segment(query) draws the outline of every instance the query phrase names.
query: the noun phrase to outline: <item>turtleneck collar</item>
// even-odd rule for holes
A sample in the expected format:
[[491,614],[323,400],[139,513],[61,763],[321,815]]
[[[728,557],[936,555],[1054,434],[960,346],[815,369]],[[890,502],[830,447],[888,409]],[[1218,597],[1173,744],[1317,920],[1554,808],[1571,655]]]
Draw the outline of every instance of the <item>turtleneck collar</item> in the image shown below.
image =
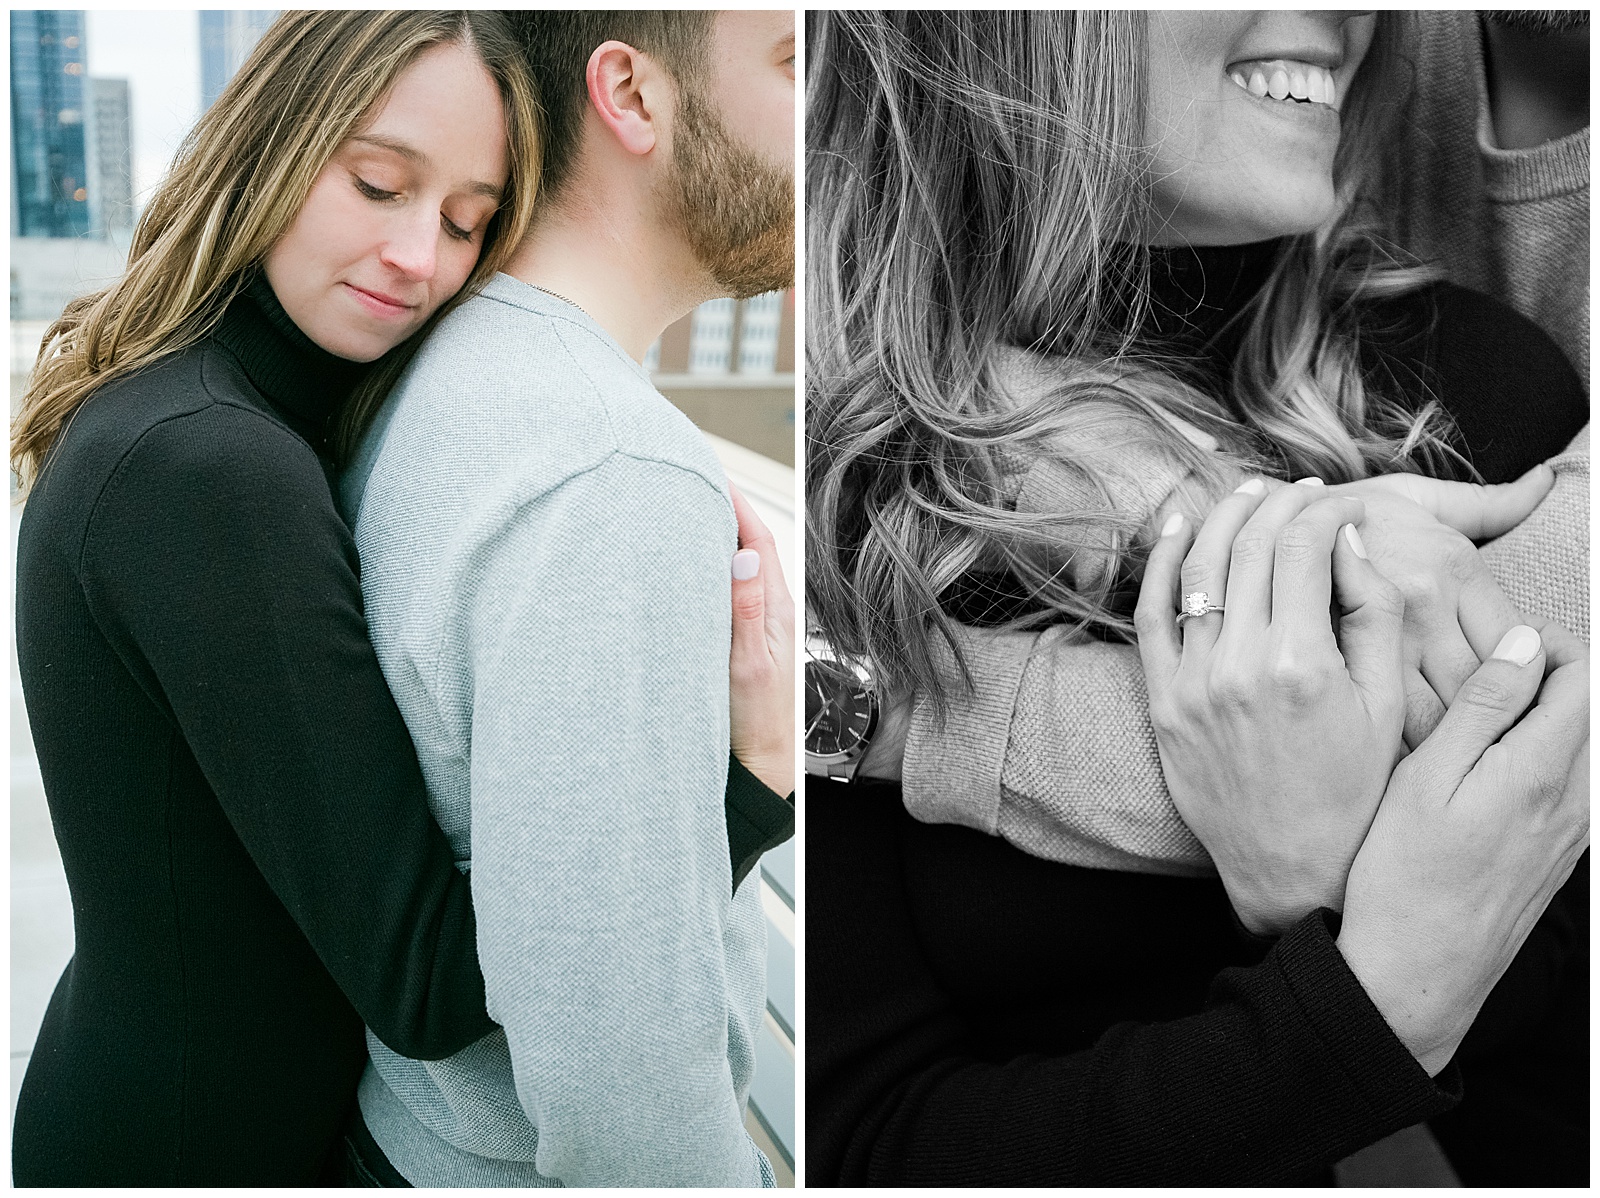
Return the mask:
[[1285,240],[1281,238],[1239,246],[1205,247],[1158,247],[1150,250],[1151,304],[1138,338],[1145,349],[1164,355],[1196,358],[1220,375],[1227,376],[1244,335],[1244,322],[1237,319],[1266,282]]
[[297,327],[277,300],[263,271],[257,271],[229,306],[213,337],[236,357],[252,385],[307,439],[320,447],[330,417],[349,396],[369,366],[343,359],[320,348]]

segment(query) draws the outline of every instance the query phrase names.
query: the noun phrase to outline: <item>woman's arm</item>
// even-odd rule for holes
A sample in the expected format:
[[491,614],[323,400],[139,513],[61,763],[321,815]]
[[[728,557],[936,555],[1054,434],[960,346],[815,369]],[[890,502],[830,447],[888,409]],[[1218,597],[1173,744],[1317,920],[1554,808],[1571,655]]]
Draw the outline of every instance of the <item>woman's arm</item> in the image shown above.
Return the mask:
[[794,833],[795,693],[795,611],[772,535],[740,491],[730,484],[741,547],[732,564],[732,646],[730,656],[730,763],[726,800],[728,834],[735,892],[765,852],[788,840]]
[[134,677],[176,725],[246,849],[362,1018],[385,1042],[412,1055],[437,1059],[459,1050],[494,1029],[486,1010],[469,886],[431,814],[415,752],[368,641],[353,542],[337,513],[321,464],[305,444],[260,414],[220,403],[154,427],[124,458],[96,503],[83,544],[79,575],[94,616]]
[[[828,883],[808,889],[808,1176],[815,1185],[1241,1185],[1280,1182],[1333,1162],[1388,1133],[1449,1108],[1458,1096],[1453,1073],[1431,1081],[1387,1026],[1341,958],[1323,915],[1310,916],[1254,967],[1223,970],[1183,1019],[1116,1023],[1080,1051],[1036,1054],[997,1041],[968,1004],[943,985],[923,945],[930,934],[910,902],[901,858],[905,821],[891,792],[816,786],[808,813],[807,871]],[[1107,979],[1085,974],[1073,987],[1075,993],[1109,987]],[[957,894],[975,878],[952,877]],[[1089,917],[1063,909],[1064,920]]]

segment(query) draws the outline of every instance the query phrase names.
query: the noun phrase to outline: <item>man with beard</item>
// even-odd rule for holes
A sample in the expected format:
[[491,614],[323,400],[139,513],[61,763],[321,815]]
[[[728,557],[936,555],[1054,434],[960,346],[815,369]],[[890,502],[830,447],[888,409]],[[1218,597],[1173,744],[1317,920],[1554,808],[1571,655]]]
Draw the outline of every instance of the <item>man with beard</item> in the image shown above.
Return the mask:
[[772,1171],[741,1120],[764,1014],[765,929],[755,876],[733,888],[723,798],[728,762],[729,557],[736,545],[735,516],[718,459],[692,425],[653,389],[640,362],[663,329],[706,300],[790,286],[794,268],[794,29],[792,12],[533,12],[517,15],[548,119],[541,212],[507,269],[438,326],[378,415],[342,485],[346,513],[353,516],[372,640],[419,752],[435,813],[472,879],[489,1013],[504,1029],[443,1062],[410,1061],[373,1040],[351,1139],[370,1181],[418,1185],[772,1185]]

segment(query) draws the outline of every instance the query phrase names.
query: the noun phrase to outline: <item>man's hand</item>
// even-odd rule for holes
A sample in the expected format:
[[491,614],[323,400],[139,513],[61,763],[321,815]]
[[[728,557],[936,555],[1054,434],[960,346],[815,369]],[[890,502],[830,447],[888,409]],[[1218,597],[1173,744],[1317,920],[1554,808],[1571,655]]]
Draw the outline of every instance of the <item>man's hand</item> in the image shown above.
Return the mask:
[[1486,486],[1441,481],[1410,474],[1389,475],[1329,488],[1329,492],[1361,498],[1367,515],[1360,531],[1374,566],[1399,589],[1405,601],[1406,745],[1414,749],[1435,728],[1464,681],[1476,671],[1505,633],[1525,617],[1507,598],[1471,541],[1500,535],[1525,519],[1549,490],[1555,475],[1542,465],[1511,484]]
[[780,796],[794,792],[795,732],[795,610],[771,534],[747,500],[730,484],[739,530],[740,550],[735,554],[732,567],[732,640],[730,656],[730,744],[735,757],[761,782]]

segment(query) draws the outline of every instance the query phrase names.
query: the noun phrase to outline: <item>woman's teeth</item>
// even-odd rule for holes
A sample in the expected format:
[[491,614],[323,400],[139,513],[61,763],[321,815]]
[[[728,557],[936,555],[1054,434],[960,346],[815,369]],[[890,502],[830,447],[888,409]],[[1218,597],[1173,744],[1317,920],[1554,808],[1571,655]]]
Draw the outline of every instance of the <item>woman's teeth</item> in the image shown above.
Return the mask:
[[1324,105],[1337,108],[1336,90],[1332,72],[1309,63],[1281,61],[1238,64],[1233,67],[1229,76],[1235,84],[1256,96]]

